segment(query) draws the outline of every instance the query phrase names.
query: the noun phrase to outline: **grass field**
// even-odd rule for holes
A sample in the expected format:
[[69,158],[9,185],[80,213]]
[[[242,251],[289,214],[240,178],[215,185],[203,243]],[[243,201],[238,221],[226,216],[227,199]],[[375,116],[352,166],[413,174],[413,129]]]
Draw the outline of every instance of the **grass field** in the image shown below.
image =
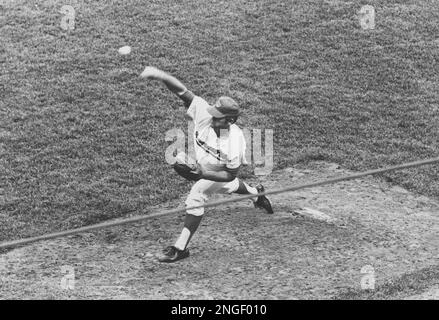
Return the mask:
[[[147,64],[172,72],[197,94],[212,102],[220,95],[230,95],[238,100],[246,114],[238,123],[244,128],[274,129],[274,162],[276,170],[318,160],[334,162],[347,169],[363,170],[439,156],[439,68],[439,8],[436,0],[371,0],[367,1],[317,0],[209,1],[209,5],[198,0],[178,1],[137,0],[117,1],[39,1],[1,0],[1,9],[4,13],[0,25],[2,71],[1,78],[0,133],[1,149],[0,240],[13,239],[81,226],[126,215],[129,210],[147,211],[149,207],[178,198],[189,190],[190,184],[177,177],[163,158],[169,143],[164,140],[165,131],[175,128],[187,129],[187,125],[180,102],[161,85],[140,80],[137,76]],[[386,180],[416,193],[439,199],[438,165],[385,174]],[[366,3],[376,8],[376,26],[374,30],[363,30],[358,23],[357,12]],[[72,5],[76,11],[74,31],[61,29],[62,5]],[[123,45],[131,45],[134,51],[128,56],[120,56],[116,50]],[[252,178],[251,170],[246,170],[246,177]]]

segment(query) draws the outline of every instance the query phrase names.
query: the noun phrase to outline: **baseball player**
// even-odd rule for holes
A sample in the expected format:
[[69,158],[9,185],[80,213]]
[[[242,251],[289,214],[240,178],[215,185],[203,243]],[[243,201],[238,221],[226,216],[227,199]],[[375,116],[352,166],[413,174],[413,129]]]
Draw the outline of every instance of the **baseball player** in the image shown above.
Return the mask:
[[[185,203],[187,207],[203,205],[212,193],[223,193],[254,194],[257,199],[253,200],[255,207],[264,209],[268,213],[273,213],[270,201],[264,196],[256,196],[264,191],[264,187],[260,185],[253,187],[236,177],[241,165],[247,164],[245,157],[245,140],[242,130],[235,124],[241,112],[237,103],[231,97],[220,97],[212,107],[205,100],[189,91],[179,80],[167,73],[153,67],[146,67],[140,76],[144,78],[162,81],[167,87],[183,101],[187,109],[187,114],[194,122],[194,141],[196,164],[191,165],[184,154],[177,155],[177,161],[174,165],[174,169],[185,178],[196,182],[191,189]],[[189,257],[188,244],[198,227],[204,213],[204,207],[195,209],[188,209],[186,213],[183,230],[173,246],[166,247],[163,251],[163,255],[157,259],[161,262],[173,262]]]

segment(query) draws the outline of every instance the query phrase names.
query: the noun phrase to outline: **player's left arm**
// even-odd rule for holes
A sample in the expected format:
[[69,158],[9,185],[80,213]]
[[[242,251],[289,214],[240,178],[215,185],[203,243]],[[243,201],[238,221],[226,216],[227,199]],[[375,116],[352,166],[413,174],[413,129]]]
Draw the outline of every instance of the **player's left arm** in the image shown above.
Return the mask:
[[200,176],[201,179],[204,179],[219,182],[228,182],[232,181],[236,178],[239,171],[239,167],[235,169],[231,169],[227,168],[225,170],[219,171],[212,171],[207,168],[207,167],[200,164],[198,164],[197,167],[196,171]]

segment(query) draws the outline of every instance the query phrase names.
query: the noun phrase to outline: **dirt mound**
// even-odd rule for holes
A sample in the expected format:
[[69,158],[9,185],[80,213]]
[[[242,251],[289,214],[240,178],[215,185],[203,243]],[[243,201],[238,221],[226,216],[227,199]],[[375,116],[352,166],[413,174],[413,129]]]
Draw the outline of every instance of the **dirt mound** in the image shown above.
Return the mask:
[[[1,281],[0,296],[6,299],[14,298],[25,299],[45,298],[92,299],[292,299],[371,298],[391,281],[400,277],[429,268],[430,272],[418,287],[402,284],[395,290],[379,298],[437,298],[437,271],[438,262],[439,201],[411,193],[402,188],[390,185],[376,176],[361,179],[271,196],[275,211],[275,215],[267,215],[253,207],[250,201],[239,202],[209,209],[191,245],[191,257],[176,264],[164,265],[156,262],[155,255],[165,246],[174,241],[182,226],[183,214],[149,220],[144,223],[105,230],[99,232],[37,243],[2,254],[0,268]],[[351,173],[331,163],[314,162],[309,164],[278,171],[260,180],[268,190],[296,184],[320,180]],[[155,209],[149,212],[183,205],[183,198]],[[434,292],[423,296],[421,292]]]

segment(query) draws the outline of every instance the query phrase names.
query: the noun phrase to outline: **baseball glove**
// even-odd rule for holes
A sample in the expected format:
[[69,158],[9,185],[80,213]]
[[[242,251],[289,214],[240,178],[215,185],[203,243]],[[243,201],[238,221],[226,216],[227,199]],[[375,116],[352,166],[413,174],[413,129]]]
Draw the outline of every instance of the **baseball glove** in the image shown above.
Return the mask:
[[177,162],[173,164],[173,166],[174,170],[181,176],[188,180],[193,181],[197,181],[201,178],[199,173],[194,172],[195,168],[186,164],[178,163]]
[[196,164],[190,164],[188,160],[186,155],[183,153],[177,155],[176,160],[177,160],[172,166],[177,173],[184,178],[190,181],[197,181],[201,178],[201,174],[197,171],[197,167]]

